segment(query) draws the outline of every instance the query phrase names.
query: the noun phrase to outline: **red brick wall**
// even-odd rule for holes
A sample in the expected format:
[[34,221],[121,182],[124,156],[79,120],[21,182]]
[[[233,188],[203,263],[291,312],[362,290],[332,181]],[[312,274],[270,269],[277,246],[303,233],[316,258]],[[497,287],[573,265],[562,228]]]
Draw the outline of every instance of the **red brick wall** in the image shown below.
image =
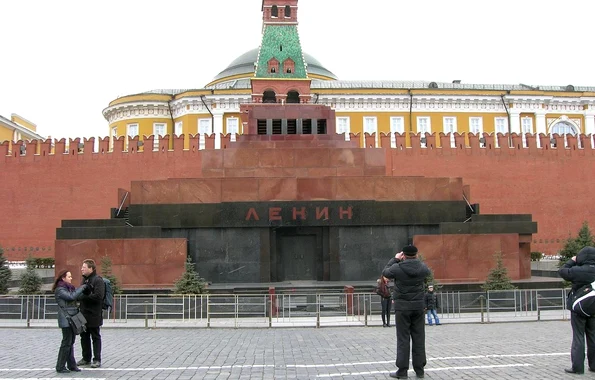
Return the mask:
[[[94,153],[88,148],[81,154],[57,154],[14,156],[0,158],[0,244],[9,260],[23,259],[30,253],[38,257],[54,256],[55,230],[63,219],[109,218],[110,208],[119,206],[118,188],[131,189],[131,181],[156,180],[172,178],[231,177],[380,176],[388,174],[395,176],[458,177],[471,188],[470,201],[479,204],[481,213],[531,213],[538,224],[538,233],[533,236],[532,250],[554,253],[560,248],[565,238],[576,233],[585,220],[595,229],[595,154],[589,143],[586,149],[576,149],[575,140],[566,149],[510,148],[495,149],[479,149],[478,137],[471,141],[471,147],[462,149],[441,148],[421,149],[419,145],[403,149],[369,149],[355,150],[330,148],[304,149],[295,148],[287,159],[277,159],[279,152],[271,151],[272,161],[265,151],[253,151],[258,159],[250,159],[251,154],[236,150],[213,151],[181,150],[179,143],[173,151],[122,153],[123,139],[118,140],[115,153]],[[9,146],[0,143],[0,157],[6,154]],[[168,147],[167,137],[160,140],[160,145]],[[197,139],[191,138],[191,146],[197,147]],[[399,135],[397,144],[404,143]]]

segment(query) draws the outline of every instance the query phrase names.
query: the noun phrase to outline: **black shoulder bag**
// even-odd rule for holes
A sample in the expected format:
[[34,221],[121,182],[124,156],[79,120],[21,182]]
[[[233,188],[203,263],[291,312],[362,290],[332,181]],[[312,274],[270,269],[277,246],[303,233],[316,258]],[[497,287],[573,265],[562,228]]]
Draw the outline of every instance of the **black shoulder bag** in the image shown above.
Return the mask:
[[74,315],[70,315],[65,308],[64,308],[56,301],[59,308],[63,311],[65,316],[68,321],[71,328],[76,335],[80,335],[81,333],[86,331],[86,326],[87,320],[77,306],[76,312]]

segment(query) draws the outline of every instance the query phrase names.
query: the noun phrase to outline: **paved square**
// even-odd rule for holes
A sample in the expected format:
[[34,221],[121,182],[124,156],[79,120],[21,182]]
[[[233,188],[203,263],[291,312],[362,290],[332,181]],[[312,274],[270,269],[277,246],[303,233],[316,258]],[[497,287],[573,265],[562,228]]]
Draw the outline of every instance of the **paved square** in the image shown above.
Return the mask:
[[[388,379],[388,371],[394,371],[395,347],[395,328],[370,327],[242,329],[196,329],[178,328],[160,329],[104,328],[103,368],[97,369],[85,369],[79,374],[57,374],[54,369],[61,333],[57,328],[0,329],[0,379],[80,378],[85,379],[156,379],[160,380],[215,379]],[[571,327],[569,321],[531,322],[480,324],[446,324],[426,328],[428,363],[426,370],[426,379],[554,379],[577,378],[563,373],[563,368],[570,366]],[[78,338],[75,346],[77,359],[81,358]],[[595,373],[588,373],[581,378],[595,378]],[[414,380],[415,374],[410,370],[410,378]]]

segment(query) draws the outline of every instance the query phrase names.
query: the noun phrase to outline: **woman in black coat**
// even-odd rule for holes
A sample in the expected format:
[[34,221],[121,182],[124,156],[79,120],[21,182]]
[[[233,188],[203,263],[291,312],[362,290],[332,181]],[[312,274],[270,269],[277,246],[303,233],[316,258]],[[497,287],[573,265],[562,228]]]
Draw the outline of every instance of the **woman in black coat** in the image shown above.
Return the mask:
[[77,300],[82,294],[87,285],[83,285],[77,289],[71,284],[72,280],[71,272],[64,270],[59,273],[54,282],[52,289],[55,295],[56,302],[58,306],[58,324],[62,331],[62,340],[57,359],[56,370],[59,373],[67,373],[73,371],[78,372],[82,371],[77,366],[74,356],[74,344],[76,335],[70,326],[68,319],[65,313],[72,316],[78,312]]

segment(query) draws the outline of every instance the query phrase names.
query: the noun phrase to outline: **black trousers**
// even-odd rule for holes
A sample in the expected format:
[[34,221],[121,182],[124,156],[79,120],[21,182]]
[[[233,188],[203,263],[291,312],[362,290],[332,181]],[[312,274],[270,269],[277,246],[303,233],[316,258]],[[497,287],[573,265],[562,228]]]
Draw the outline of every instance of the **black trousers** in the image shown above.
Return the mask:
[[390,325],[390,321],[391,303],[392,299],[390,298],[385,298],[381,297],[382,315],[383,326],[384,325]]
[[61,328],[62,332],[62,339],[58,354],[56,366],[56,370],[60,370],[66,367],[69,369],[73,369],[77,367],[76,362],[74,355],[74,344],[76,336],[71,328],[67,327],[68,328]]
[[423,373],[426,362],[425,339],[425,327],[424,318],[425,314],[423,310],[395,310],[395,318],[397,341],[397,348],[396,365],[398,368],[397,374],[402,375],[406,374],[409,368],[410,350],[411,348],[413,370],[417,373]]
[[[93,361],[101,362],[101,353],[102,345],[100,331],[100,327],[87,327],[87,331],[80,334],[82,353],[82,358],[86,361],[91,362],[92,354],[93,351]],[[91,339],[93,344],[91,348]]]
[[584,373],[585,347],[585,338],[586,336],[588,366],[592,369],[595,369],[595,317],[587,318],[571,311],[571,323],[573,334],[571,349],[571,355],[572,369],[577,372]]

